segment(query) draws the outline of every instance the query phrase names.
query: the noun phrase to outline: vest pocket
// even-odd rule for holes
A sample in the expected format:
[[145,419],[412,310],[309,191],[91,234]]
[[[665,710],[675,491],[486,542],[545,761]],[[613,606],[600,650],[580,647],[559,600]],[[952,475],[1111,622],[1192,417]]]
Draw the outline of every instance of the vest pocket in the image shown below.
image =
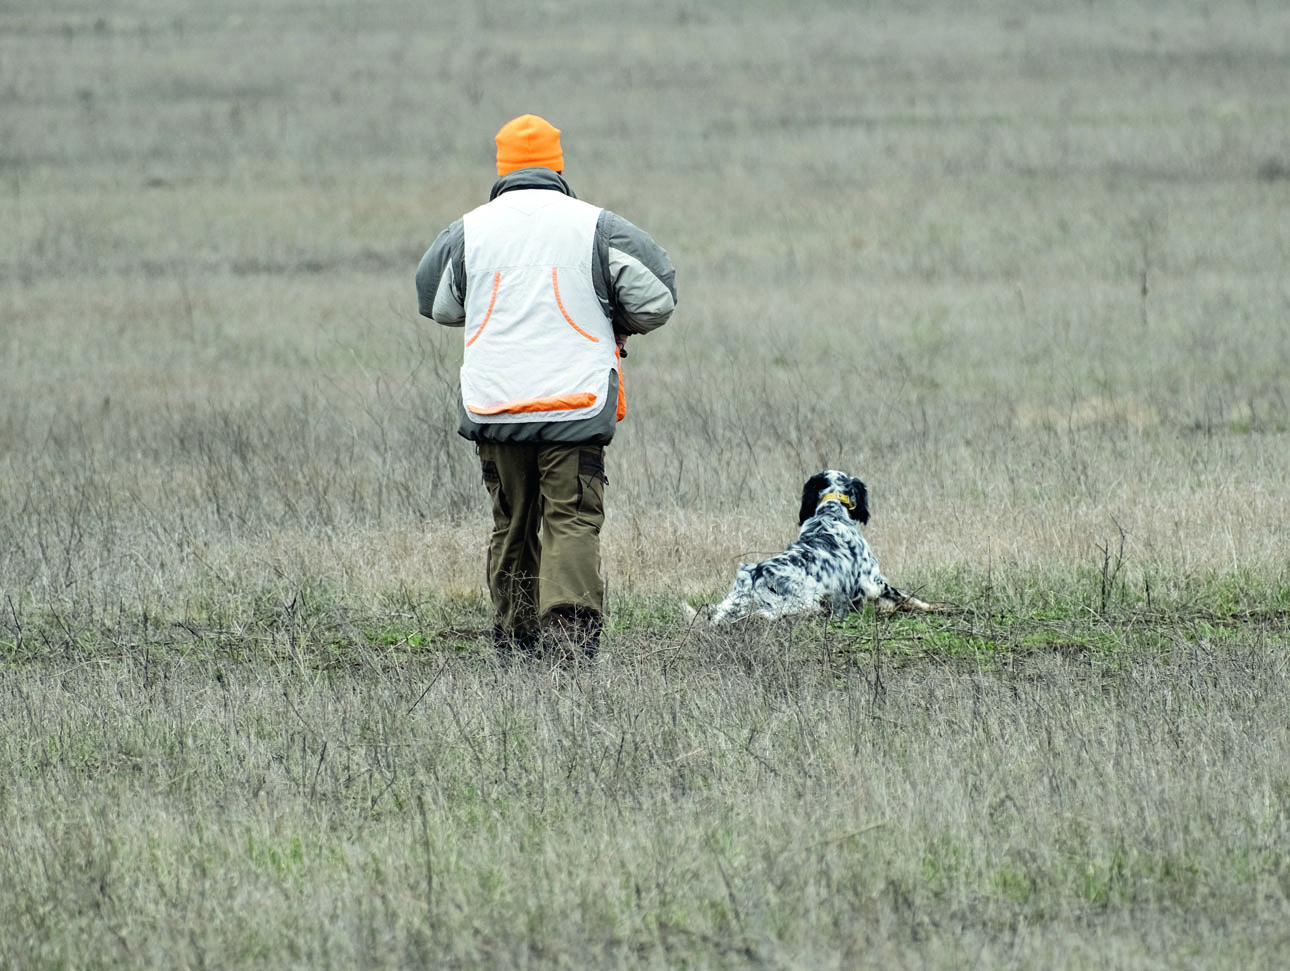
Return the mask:
[[479,326],[474,333],[466,342],[467,347],[471,346],[480,335],[492,316],[498,292],[500,280],[500,271],[495,271],[493,279],[492,289],[487,310]]
[[600,339],[580,328],[567,311],[561,299],[558,278],[558,268],[552,267],[552,287],[557,306],[566,322],[579,334],[593,343],[598,343]]

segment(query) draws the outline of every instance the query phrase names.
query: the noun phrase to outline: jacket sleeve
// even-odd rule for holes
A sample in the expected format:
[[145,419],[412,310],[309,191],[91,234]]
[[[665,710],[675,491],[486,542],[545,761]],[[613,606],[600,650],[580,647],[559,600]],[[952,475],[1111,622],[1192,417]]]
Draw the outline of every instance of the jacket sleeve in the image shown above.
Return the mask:
[[438,236],[421,260],[416,273],[416,285],[420,314],[446,326],[465,326],[464,222],[459,219]]
[[676,305],[675,272],[667,253],[645,232],[613,212],[606,210],[601,213],[597,228],[597,254],[603,264],[615,331],[631,334],[645,334],[667,323]]

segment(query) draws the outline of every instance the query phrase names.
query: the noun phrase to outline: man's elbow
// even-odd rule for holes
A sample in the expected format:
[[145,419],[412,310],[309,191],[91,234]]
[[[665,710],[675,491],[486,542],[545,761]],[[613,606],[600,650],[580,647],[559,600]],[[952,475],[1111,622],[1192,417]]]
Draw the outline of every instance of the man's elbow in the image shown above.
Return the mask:
[[459,316],[444,312],[442,309],[436,311],[433,307],[429,308],[422,306],[419,310],[420,315],[437,323],[449,327],[462,327],[465,323],[464,315]]
[[620,306],[619,311],[620,320],[616,321],[616,327],[628,333],[643,334],[656,330],[668,322],[675,309],[676,303],[675,296],[668,290],[664,289],[652,295],[648,300],[641,301],[630,307]]

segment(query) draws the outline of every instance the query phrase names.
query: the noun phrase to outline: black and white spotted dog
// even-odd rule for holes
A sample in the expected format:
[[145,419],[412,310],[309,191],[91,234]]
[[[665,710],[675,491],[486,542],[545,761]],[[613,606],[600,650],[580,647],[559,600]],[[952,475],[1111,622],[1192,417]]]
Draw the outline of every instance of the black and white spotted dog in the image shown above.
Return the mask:
[[[874,600],[879,611],[906,610],[931,611],[939,608],[901,592],[885,578],[858,525],[869,522],[867,490],[862,480],[831,469],[812,475],[803,489],[799,537],[781,553],[759,562],[740,564],[731,591],[722,602],[710,608],[709,623],[713,626],[731,623],[750,614],[772,619],[822,612],[840,617],[862,606],[865,599]],[[698,612],[687,607],[687,616],[692,620]]]

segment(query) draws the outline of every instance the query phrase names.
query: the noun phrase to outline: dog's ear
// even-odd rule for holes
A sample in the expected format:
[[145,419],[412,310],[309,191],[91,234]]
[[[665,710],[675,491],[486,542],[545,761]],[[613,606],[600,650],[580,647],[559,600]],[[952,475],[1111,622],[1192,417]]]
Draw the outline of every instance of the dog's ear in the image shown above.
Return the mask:
[[803,490],[799,518],[799,526],[814,515],[819,503],[819,498],[829,486],[829,481],[825,473],[816,473],[806,483]]
[[852,478],[848,488],[853,504],[853,508],[849,510],[851,517],[862,524],[867,524],[870,517],[868,506],[868,497],[866,485],[858,478]]

